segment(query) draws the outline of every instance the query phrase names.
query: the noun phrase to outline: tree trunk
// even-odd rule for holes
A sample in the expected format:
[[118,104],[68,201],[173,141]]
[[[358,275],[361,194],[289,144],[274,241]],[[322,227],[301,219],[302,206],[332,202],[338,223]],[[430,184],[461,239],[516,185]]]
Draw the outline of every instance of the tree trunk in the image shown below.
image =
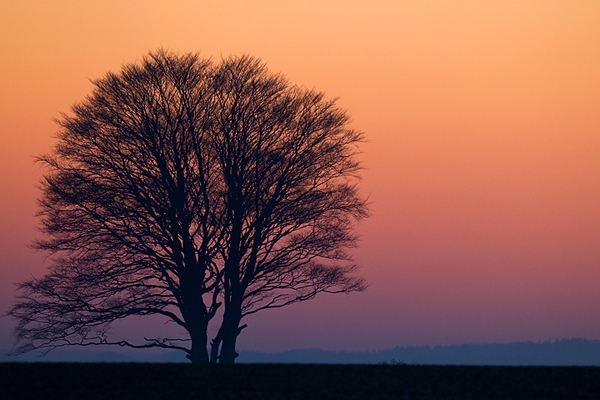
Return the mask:
[[235,364],[235,358],[237,358],[239,354],[235,351],[237,335],[233,334],[228,334],[224,336],[222,344],[221,351],[219,358],[219,364]]
[[190,335],[192,343],[190,351],[186,357],[194,364],[207,364],[209,360],[207,345],[207,336],[206,329],[199,328],[194,332],[190,332]]
[[204,304],[200,296],[195,295],[187,298],[187,312],[184,314],[187,325],[187,329],[190,335],[191,343],[191,347],[188,353],[187,358],[194,364],[205,364],[209,362],[209,358],[207,346],[208,338],[208,332],[207,334],[209,319]]
[[224,314],[222,329],[220,338],[222,341],[221,349],[219,357],[219,364],[234,364],[236,359],[239,355],[236,351],[236,344],[238,335],[245,326],[239,327],[239,324],[241,320],[241,312],[236,311]]

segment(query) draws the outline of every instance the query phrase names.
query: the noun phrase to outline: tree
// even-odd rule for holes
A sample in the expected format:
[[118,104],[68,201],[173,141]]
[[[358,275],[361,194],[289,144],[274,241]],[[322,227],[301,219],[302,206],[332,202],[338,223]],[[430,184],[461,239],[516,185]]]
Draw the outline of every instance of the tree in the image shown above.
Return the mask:
[[[53,153],[39,158],[50,169],[42,184],[41,210],[43,239],[33,245],[50,253],[52,261],[48,275],[19,284],[21,295],[9,314],[17,318],[18,351],[72,345],[110,344],[138,348],[158,347],[184,350],[193,363],[217,362],[232,363],[236,358],[235,346],[243,316],[268,308],[279,307],[314,297],[318,292],[350,292],[364,289],[363,279],[352,276],[355,268],[344,249],[356,245],[351,223],[367,215],[365,203],[358,195],[355,184],[360,165],[353,159],[362,135],[346,127],[349,117],[321,94],[292,86],[281,76],[270,74],[264,65],[250,57],[229,58],[218,64],[194,54],[178,55],[160,50],[144,58],[141,63],[125,65],[119,74],[111,73],[94,82],[94,92],[59,120],[58,143]],[[136,342],[114,340],[108,332],[112,322],[135,315],[159,315],[185,329],[189,338],[149,338]],[[208,355],[208,327],[224,302],[221,325]]]
[[141,65],[126,65],[120,74],[110,73],[96,82],[92,95],[73,107],[73,116],[62,116],[55,153],[39,159],[51,169],[43,183],[43,195],[41,201],[42,230],[49,237],[36,243],[35,247],[56,255],[48,275],[39,280],[33,279],[20,285],[23,294],[10,313],[19,320],[16,338],[25,343],[20,350],[77,343],[81,345],[111,343],[107,333],[111,322],[133,315],[161,315],[181,326],[189,333],[192,345],[189,349],[176,340],[154,338],[140,344],[118,341],[121,346],[178,348],[186,351],[193,362],[207,362],[207,325],[216,312],[221,277],[214,260],[221,226],[214,221],[214,191],[218,170],[202,141],[203,124],[210,120],[209,85],[212,65],[195,55],[175,56],[160,51],[144,59]]
[[283,77],[271,74],[258,60],[243,57],[224,60],[218,71],[221,88],[216,93],[216,123],[211,124],[210,134],[226,186],[225,205],[225,240],[219,251],[224,263],[224,316],[218,335],[212,343],[212,359],[217,355],[217,348],[221,345],[220,359],[221,363],[233,363],[236,356],[235,347],[237,337],[245,325],[239,326],[243,317],[267,308],[275,308],[310,299],[320,292],[347,292],[364,290],[364,279],[351,277],[355,268],[344,249],[355,245],[356,236],[352,234],[352,220],[367,216],[365,202],[358,195],[355,183],[360,166],[355,159],[355,145],[363,139],[361,134],[346,127],[348,120],[346,113],[335,106],[335,101],[325,101],[323,94],[291,86]]

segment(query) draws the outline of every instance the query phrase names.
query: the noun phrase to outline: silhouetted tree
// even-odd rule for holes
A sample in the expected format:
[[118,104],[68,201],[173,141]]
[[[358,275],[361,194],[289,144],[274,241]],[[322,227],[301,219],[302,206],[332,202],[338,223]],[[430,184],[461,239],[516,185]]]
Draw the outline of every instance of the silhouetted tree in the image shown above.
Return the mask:
[[[268,308],[278,307],[312,298],[319,292],[348,292],[364,289],[363,279],[351,276],[355,268],[345,250],[357,241],[351,230],[353,221],[366,216],[366,207],[355,187],[359,165],[355,159],[355,145],[362,140],[362,135],[346,127],[349,117],[321,94],[292,86],[281,76],[270,74],[260,62],[249,57],[231,58],[217,64],[193,54],[177,55],[158,50],[138,64],[125,65],[119,74],[110,73],[95,82],[94,92],[59,121],[58,143],[53,153],[39,159],[51,169],[42,183],[41,209],[43,238],[34,247],[51,252],[52,261],[48,275],[21,283],[19,299],[9,314],[17,318],[18,351],[72,345],[112,344],[137,348],[159,347],[184,350],[193,363],[215,362],[232,363],[236,358],[235,346],[243,316]],[[112,322],[134,315],[160,315],[185,329],[190,338],[145,338],[139,342],[112,340],[108,331]],[[207,329],[223,302],[223,317],[209,355]]]
[[365,202],[357,194],[355,183],[360,166],[355,159],[356,144],[362,140],[361,134],[346,127],[348,120],[346,113],[335,106],[335,102],[324,100],[323,94],[291,86],[283,77],[271,74],[257,59],[243,57],[224,60],[218,71],[220,89],[216,91],[216,122],[210,125],[210,133],[226,186],[225,205],[225,236],[220,251],[224,264],[224,314],[221,327],[212,344],[212,360],[217,356],[220,345],[220,363],[233,363],[237,355],[235,349],[236,339],[245,325],[239,326],[243,317],[267,308],[275,308],[310,299],[320,292],[347,292],[364,290],[364,280],[350,276],[356,268],[344,250],[354,245],[357,239],[352,233],[352,221],[366,216]]
[[[18,318],[17,338],[23,344],[19,350],[74,344],[116,343],[123,346],[172,348],[185,350],[193,362],[208,362],[207,341],[207,326],[217,309],[221,275],[214,261],[221,228],[214,218],[217,166],[202,136],[212,114],[210,96],[211,63],[194,55],[176,56],[160,51],[145,58],[140,65],[126,65],[120,74],[108,73],[104,78],[94,81],[95,88],[92,94],[72,109],[73,116],[62,116],[55,152],[39,159],[51,169],[44,181],[41,203],[42,231],[48,236],[34,245],[55,255],[49,275],[19,284],[23,293],[10,314]],[[162,315],[184,328],[190,334],[191,348],[184,347],[178,338],[155,338],[136,344],[125,341],[112,342],[106,333],[111,322],[133,315]]]

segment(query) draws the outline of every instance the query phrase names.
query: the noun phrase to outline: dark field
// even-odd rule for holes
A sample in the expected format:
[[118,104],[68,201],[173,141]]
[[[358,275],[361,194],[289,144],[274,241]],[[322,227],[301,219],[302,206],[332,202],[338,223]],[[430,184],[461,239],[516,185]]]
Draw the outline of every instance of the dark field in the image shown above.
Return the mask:
[[309,399],[314,398],[335,399],[600,399],[600,367],[491,367],[392,365],[300,365],[248,364],[225,366],[196,366],[184,364],[150,364],[0,363],[0,399],[238,399]]

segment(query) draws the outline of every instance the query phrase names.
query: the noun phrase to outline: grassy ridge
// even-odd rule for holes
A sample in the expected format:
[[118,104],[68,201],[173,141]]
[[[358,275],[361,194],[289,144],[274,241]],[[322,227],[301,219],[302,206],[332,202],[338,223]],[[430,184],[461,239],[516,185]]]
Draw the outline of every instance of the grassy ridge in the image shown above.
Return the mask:
[[0,368],[0,399],[244,399],[308,399],[315,398],[338,399],[587,399],[600,397],[600,367],[485,367],[398,365],[282,365],[266,364],[219,366],[196,366],[185,364],[106,364],[62,363],[1,363]]

